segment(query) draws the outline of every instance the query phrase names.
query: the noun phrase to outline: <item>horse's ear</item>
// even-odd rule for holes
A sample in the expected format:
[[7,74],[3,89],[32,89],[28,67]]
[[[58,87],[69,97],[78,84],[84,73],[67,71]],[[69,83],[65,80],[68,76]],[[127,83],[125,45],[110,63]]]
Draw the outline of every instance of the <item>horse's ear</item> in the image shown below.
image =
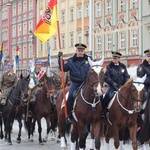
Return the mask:
[[101,60],[100,59],[99,63],[102,67],[104,60],[104,55]]
[[93,67],[93,61],[89,58],[91,57],[88,57],[88,61],[91,67],[92,65]]
[[20,75],[20,79],[24,78],[23,77],[22,72]]
[[29,75],[25,78],[30,79],[30,75]]
[[147,75],[146,73],[142,78],[142,83],[144,83],[146,79]]

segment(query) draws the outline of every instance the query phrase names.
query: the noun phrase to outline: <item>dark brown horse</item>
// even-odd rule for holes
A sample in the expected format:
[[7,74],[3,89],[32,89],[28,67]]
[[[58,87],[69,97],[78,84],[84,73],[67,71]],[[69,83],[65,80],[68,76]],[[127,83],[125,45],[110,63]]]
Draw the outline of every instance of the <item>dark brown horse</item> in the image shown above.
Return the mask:
[[95,143],[95,148],[98,150],[100,149],[100,144],[101,146],[100,139],[101,124],[100,121],[100,115],[102,111],[102,105],[101,107],[100,97],[103,93],[102,91],[102,87],[104,80],[104,72],[102,67],[103,59],[102,60],[98,62],[94,62],[89,59],[88,58],[91,67],[89,70],[85,83],[85,84],[81,89],[75,100],[74,111],[73,115],[75,119],[75,121],[73,121],[73,127],[71,135],[71,148],[72,150],[75,149],[75,141],[79,140],[79,148],[80,148],[84,149],[86,146],[86,137],[84,136],[85,134],[85,128],[90,124],[92,127],[93,139],[94,137]]
[[[136,136],[137,128],[137,116],[142,107],[142,101],[144,90],[144,83],[146,75],[145,77],[141,78],[136,77],[134,78],[135,79],[131,78],[118,90],[113,98],[109,104],[108,109],[109,107],[109,113],[107,122],[105,119],[104,122],[108,128],[106,132],[106,143],[109,143],[109,141],[112,134],[114,138],[114,145],[116,149],[119,147],[119,130],[121,134],[122,137],[126,126],[128,128],[130,132],[130,138],[132,142],[132,144],[133,150],[137,150],[138,147],[137,142]],[[123,137],[120,138],[123,140]]]
[[36,100],[32,108],[33,114],[33,122],[30,122],[30,117],[28,121],[31,123],[26,122],[26,124],[28,124],[27,128],[28,130],[28,138],[30,138],[30,134],[34,135],[33,134],[34,129],[36,120],[38,125],[39,139],[39,143],[42,144],[43,144],[43,141],[41,136],[42,128],[41,123],[41,119],[44,117],[46,121],[47,127],[47,134],[45,138],[44,137],[44,142],[46,142],[48,137],[49,132],[52,126],[51,125],[51,96],[53,96],[55,91],[55,88],[54,83],[51,77],[47,77],[47,76],[45,73],[43,78],[44,80],[42,87],[42,89],[38,92],[36,96]]

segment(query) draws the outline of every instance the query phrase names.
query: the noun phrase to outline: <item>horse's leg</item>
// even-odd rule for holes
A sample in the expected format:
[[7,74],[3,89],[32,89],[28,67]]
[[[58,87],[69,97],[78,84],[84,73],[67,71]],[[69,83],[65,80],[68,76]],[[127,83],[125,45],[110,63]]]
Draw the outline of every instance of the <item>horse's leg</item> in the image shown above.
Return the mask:
[[94,129],[92,125],[91,132],[91,137],[90,150],[94,150],[95,145],[94,140],[95,142],[94,137]]
[[96,150],[100,150],[101,143],[100,140],[101,124],[100,122],[95,122],[92,124],[94,133],[95,145]]
[[6,128],[8,135],[8,144],[11,145],[12,145],[11,136],[11,132],[12,128],[13,120],[8,119],[6,124]]
[[136,124],[131,127],[129,127],[130,132],[130,136],[132,143],[133,150],[137,150],[138,148],[137,139],[136,138],[137,124]]
[[43,144],[41,133],[42,131],[41,122],[41,118],[38,118],[37,121],[38,127],[39,139],[39,144],[40,144],[44,145]]
[[0,119],[0,124],[1,132],[0,137],[2,140],[4,136],[3,133],[3,121],[1,116]]
[[17,143],[21,143],[21,135],[22,123],[22,113],[20,117],[19,115],[18,121],[19,125],[19,130],[17,139]]
[[112,127],[113,131],[114,143],[115,148],[118,149],[119,145],[119,136],[118,132],[119,130],[117,126],[115,125],[117,124],[113,124]]
[[79,148],[79,146],[74,144],[76,143],[75,142],[79,141],[78,140],[78,136],[77,123],[74,122],[73,125],[71,136],[71,150],[76,150],[74,149]]
[[45,117],[47,126],[47,135],[46,135],[44,139],[43,137],[43,142],[47,142],[48,138],[48,134],[49,134],[51,128],[50,123],[50,116],[46,116],[48,117]]

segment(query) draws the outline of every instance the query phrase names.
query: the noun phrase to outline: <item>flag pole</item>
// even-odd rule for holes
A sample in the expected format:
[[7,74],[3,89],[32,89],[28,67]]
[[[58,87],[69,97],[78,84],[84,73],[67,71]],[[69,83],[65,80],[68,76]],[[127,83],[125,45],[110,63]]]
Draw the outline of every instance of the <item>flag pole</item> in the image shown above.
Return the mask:
[[[63,92],[64,104],[64,108],[65,118],[69,117],[68,116],[67,107],[66,99],[66,95],[64,81],[64,75],[63,64],[63,60],[62,55],[59,60],[60,62],[61,77],[62,81],[62,88]],[[61,46],[60,35],[60,31],[59,22],[57,19],[57,24],[58,34],[58,38],[59,50],[61,53]],[[57,10],[57,4],[56,6],[56,12]]]

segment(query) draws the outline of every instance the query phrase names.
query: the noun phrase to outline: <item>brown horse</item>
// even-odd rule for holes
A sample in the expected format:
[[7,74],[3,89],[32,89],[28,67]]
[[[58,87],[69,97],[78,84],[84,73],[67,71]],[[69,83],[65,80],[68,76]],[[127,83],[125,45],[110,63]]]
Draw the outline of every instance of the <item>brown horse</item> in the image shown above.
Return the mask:
[[123,137],[123,134],[126,126],[128,128],[130,132],[130,138],[132,142],[132,144],[133,150],[137,150],[138,147],[137,142],[136,136],[137,128],[137,116],[142,107],[142,101],[144,90],[144,83],[146,76],[142,77],[144,78],[137,78],[139,77],[131,78],[116,92],[116,93],[113,98],[110,102],[108,107],[109,109],[108,121],[104,120],[103,119],[104,122],[107,126],[108,127],[106,133],[106,143],[109,143],[111,132],[114,138],[114,145],[116,149],[119,147],[119,130],[121,134]]
[[75,100],[74,111],[73,115],[75,119],[73,122],[73,127],[71,135],[71,148],[72,150],[75,149],[75,141],[79,140],[79,148],[84,148],[86,147],[85,143],[86,143],[85,131],[86,127],[90,124],[92,127],[93,138],[95,139],[95,148],[98,150],[100,149],[100,144],[101,146],[100,139],[101,124],[100,121],[100,115],[102,111],[102,105],[101,107],[100,97],[103,93],[102,91],[102,87],[104,80],[104,72],[102,67],[103,59],[98,62],[94,62],[89,59],[89,63],[91,67],[89,70],[85,83],[85,84],[81,89]]
[[39,143],[42,144],[43,144],[43,141],[41,135],[42,130],[41,123],[41,119],[44,117],[46,121],[47,127],[47,135],[44,139],[44,142],[46,142],[48,137],[49,132],[52,127],[51,124],[51,96],[53,96],[55,91],[55,88],[54,83],[51,77],[47,77],[47,76],[45,73],[43,78],[44,80],[42,87],[42,89],[38,92],[36,96],[36,100],[34,104],[33,105],[32,109],[33,113],[33,119],[32,123],[29,117],[29,125],[28,122],[25,124],[28,124],[27,128],[28,130],[28,135],[30,139],[30,134],[34,135],[33,134],[34,129],[35,125],[36,120],[38,125],[39,139]]
[[[76,99],[75,113],[76,117],[78,120],[78,122],[75,121],[73,124],[73,128],[72,141],[73,143],[78,141],[78,135],[80,135],[79,138],[83,137],[81,136],[83,135],[77,134],[78,132],[85,135],[84,129],[86,125],[90,124],[92,122],[94,127],[98,129],[95,130],[96,133],[97,131],[97,135],[95,134],[96,139],[97,137],[97,141],[99,141],[99,134],[100,122],[99,124],[100,116],[99,118],[100,113],[102,110],[99,97],[102,94],[101,87],[103,83],[104,79],[104,73],[102,68],[103,58],[101,61],[97,62],[92,62],[89,58],[89,62],[91,66],[91,67],[88,73],[85,85],[82,88]],[[56,105],[58,117],[58,127],[61,140],[61,149],[66,149],[66,142],[65,133],[68,133],[69,135],[70,128],[70,124],[66,124],[65,122],[65,118],[63,98],[63,92],[61,92],[58,96],[56,101]],[[81,126],[79,124],[78,129],[80,130],[76,130],[76,124],[77,126],[80,120]],[[67,95],[69,90],[69,87],[65,88]],[[75,147],[74,144],[71,144],[71,146]],[[79,143],[81,146],[81,141]],[[77,114],[76,112],[77,110]]]

